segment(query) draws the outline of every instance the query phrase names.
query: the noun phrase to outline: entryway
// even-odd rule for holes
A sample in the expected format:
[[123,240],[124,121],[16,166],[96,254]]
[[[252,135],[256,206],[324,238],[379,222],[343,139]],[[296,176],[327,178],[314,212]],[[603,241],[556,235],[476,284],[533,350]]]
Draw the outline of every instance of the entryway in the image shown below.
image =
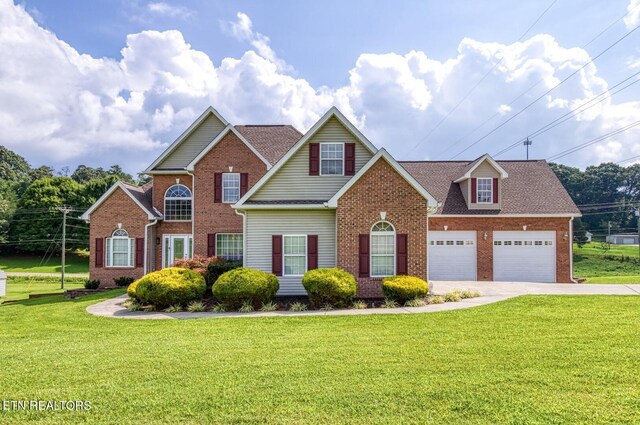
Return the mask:
[[172,267],[176,260],[192,257],[193,247],[193,239],[191,235],[164,235],[163,246],[163,268]]

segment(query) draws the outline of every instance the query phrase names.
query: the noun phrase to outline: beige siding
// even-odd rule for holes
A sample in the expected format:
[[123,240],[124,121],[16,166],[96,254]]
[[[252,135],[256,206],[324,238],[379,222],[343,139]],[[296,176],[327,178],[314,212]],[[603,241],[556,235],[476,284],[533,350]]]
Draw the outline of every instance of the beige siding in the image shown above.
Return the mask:
[[[471,178],[499,178],[500,176],[499,172],[487,161],[485,159],[471,174]],[[476,209],[493,210],[502,208],[500,203],[494,203],[486,204],[470,203],[468,200],[468,205],[469,209]],[[471,196],[471,185],[468,183],[466,193],[467,191],[467,199],[470,200]],[[498,184],[498,191],[499,195],[498,200],[501,201],[500,190],[501,186],[501,182],[499,179]]]
[[317,200],[328,201],[352,176],[309,176],[309,152],[308,143],[339,142],[356,143],[356,172],[366,164],[369,159],[373,156],[365,146],[361,143],[335,118],[330,118],[308,142],[303,146],[271,177],[269,181],[252,196],[250,200]]
[[185,168],[225,127],[225,125],[216,117],[211,113],[181,144],[160,163],[154,169],[166,169]]
[[501,177],[498,171],[494,169],[492,165],[487,161],[483,161],[471,174],[471,178],[494,177]]
[[[272,235],[300,234],[313,235],[318,235],[318,264],[320,268],[336,266],[335,210],[306,210],[274,211],[257,211],[247,211],[246,225],[245,266],[251,268],[272,272]],[[278,295],[305,295],[306,293],[301,283],[301,277],[293,277],[279,276],[280,286]]]
[[468,206],[470,202],[470,187],[469,180],[463,180],[463,181],[459,183],[460,189],[462,193],[464,199]]

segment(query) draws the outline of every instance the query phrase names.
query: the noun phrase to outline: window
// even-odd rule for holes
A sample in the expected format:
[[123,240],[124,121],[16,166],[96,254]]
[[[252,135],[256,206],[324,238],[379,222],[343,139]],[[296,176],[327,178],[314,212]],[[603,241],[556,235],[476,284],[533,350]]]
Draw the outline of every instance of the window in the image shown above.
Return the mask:
[[551,246],[553,245],[553,241],[549,240],[548,240],[546,241],[545,242],[545,246]]
[[535,241],[535,246],[542,246],[542,241]]
[[190,221],[192,212],[192,192],[185,186],[179,184],[170,187],[165,193],[165,220],[170,221]]
[[492,191],[493,179],[491,178],[477,178],[477,203],[492,203],[493,197]]
[[460,240],[457,240],[456,242],[456,246],[460,246],[464,245],[464,241]]
[[448,240],[447,242],[446,240],[446,245],[448,246],[452,246],[454,245],[454,241],[450,240]]
[[344,175],[344,143],[320,143],[320,175]]
[[438,246],[444,245],[444,241],[440,240],[438,240],[437,242],[436,240],[436,245],[440,245]]
[[306,272],[307,266],[307,260],[306,235],[284,235],[283,238],[284,250],[283,254],[284,270],[284,275],[300,276]]
[[502,244],[502,242],[500,241],[494,241],[494,246],[501,246]]
[[[379,277],[390,276],[395,274],[395,229],[389,222],[381,221],[372,226],[370,239],[371,247],[370,251],[371,259],[371,277]],[[437,244],[440,245],[442,241],[437,241]]]
[[111,238],[107,238],[106,249],[106,267],[133,267],[134,263],[135,247],[134,249],[135,238],[129,238],[128,232],[123,229],[117,229],[112,234]]
[[216,256],[224,258],[226,260],[234,260],[239,261],[243,259],[243,234],[228,234],[220,233],[216,235]]
[[233,203],[237,202],[240,198],[240,173],[223,173],[222,183],[223,199],[223,203]]
[[517,246],[522,246],[522,241],[514,241],[514,245]]

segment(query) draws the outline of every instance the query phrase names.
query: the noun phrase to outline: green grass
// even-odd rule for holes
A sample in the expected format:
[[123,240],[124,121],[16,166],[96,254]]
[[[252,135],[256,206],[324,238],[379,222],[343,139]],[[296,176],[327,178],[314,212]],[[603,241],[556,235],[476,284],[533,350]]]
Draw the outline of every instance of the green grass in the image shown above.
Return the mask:
[[[611,250],[604,252],[597,248],[600,245],[597,243],[586,244],[580,249],[574,243],[574,276],[579,277],[587,278],[587,283],[623,283],[640,284],[640,265],[627,261],[618,261],[623,256],[633,258],[637,258],[637,247],[621,246],[611,245]],[[606,258],[604,257],[614,257],[617,259]]]
[[[7,282],[7,293],[6,297],[0,297],[0,302],[7,300],[12,300],[27,299],[30,294],[55,293],[61,293],[65,291],[60,288],[60,279],[56,278],[40,277],[8,277]],[[86,279],[74,278],[65,278],[65,289],[73,289],[83,287]]]
[[13,423],[36,421],[42,423],[85,422],[98,423],[312,423],[487,423],[565,424],[570,423],[640,423],[640,389],[637,372],[640,368],[640,296],[527,296],[477,308],[432,314],[175,320],[124,320],[93,317],[84,311],[87,306],[110,295],[100,294],[70,302],[53,297],[0,307],[1,393],[4,400],[89,400],[93,408],[88,412],[0,411],[0,422]]
[[[53,256],[46,264],[41,265],[42,260],[42,256],[28,255],[0,255],[0,269],[6,272],[19,272],[42,273],[60,273],[62,269],[60,257]],[[68,273],[89,273],[89,259],[87,255],[80,255],[68,253],[65,259],[65,271]]]

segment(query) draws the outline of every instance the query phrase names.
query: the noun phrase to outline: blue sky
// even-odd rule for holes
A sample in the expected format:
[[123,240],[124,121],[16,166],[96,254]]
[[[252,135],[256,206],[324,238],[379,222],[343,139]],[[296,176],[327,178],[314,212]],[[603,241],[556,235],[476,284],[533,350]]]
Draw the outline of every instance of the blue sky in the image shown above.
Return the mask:
[[[0,71],[0,95],[6,99],[0,107],[0,142],[24,155],[34,165],[74,166],[80,163],[101,167],[120,162],[130,173],[141,170],[210,103],[233,123],[291,123],[304,131],[333,104],[339,107],[377,146],[383,146],[400,159],[447,159],[488,132],[640,23],[639,0],[585,1],[412,1],[309,1],[63,1],[29,0],[16,3],[0,0],[0,47],[9,54],[8,70]],[[463,159],[498,152],[639,70],[640,29],[590,66],[494,134],[461,153]],[[532,154],[538,158],[546,158],[635,121],[640,113],[639,83],[534,140]],[[580,167],[606,160],[617,161],[640,154],[639,132],[637,127],[559,160]],[[630,13],[584,49],[580,48],[626,12]],[[517,40],[551,3],[551,8],[518,44]],[[538,80],[543,82],[513,105],[508,104]],[[521,158],[525,150],[513,148],[500,159]],[[452,112],[455,106],[488,71],[488,77]],[[485,126],[477,127],[495,114]]]

